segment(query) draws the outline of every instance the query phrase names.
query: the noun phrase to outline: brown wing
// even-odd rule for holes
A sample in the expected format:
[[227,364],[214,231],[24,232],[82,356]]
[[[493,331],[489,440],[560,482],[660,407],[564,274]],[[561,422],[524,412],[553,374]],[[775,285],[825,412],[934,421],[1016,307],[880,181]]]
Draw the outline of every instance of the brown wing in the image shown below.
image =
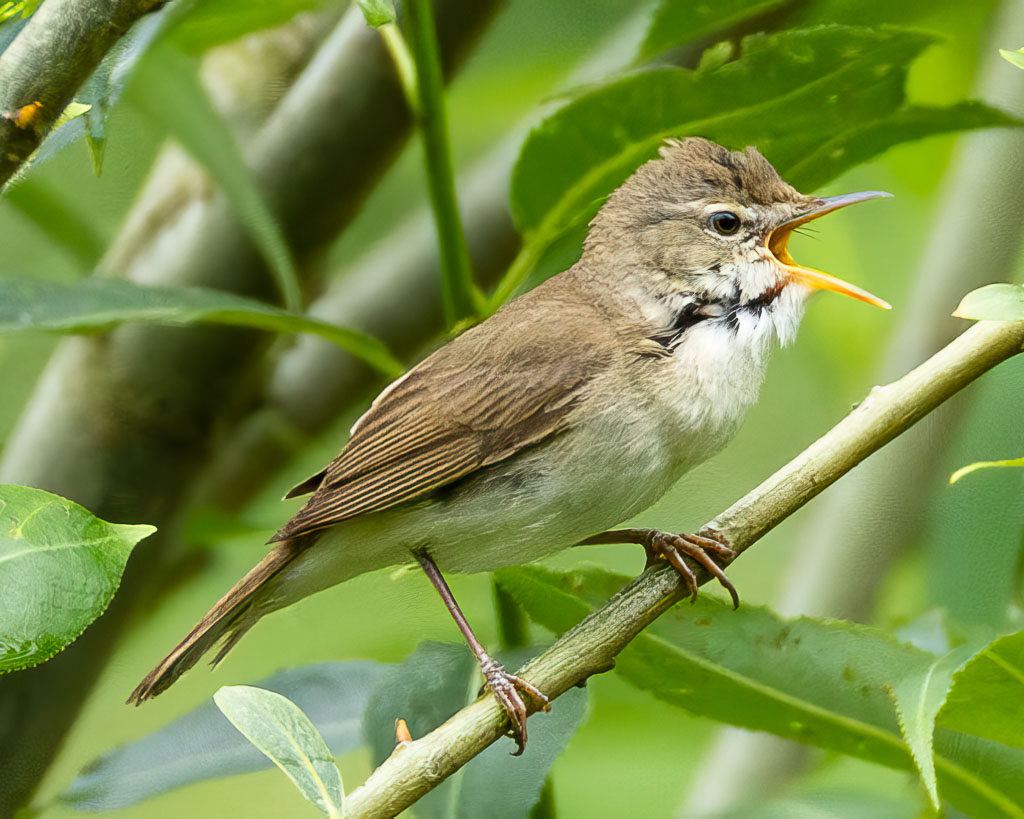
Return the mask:
[[[351,440],[327,469],[297,487],[292,493],[317,489],[304,508],[275,535],[274,540],[288,539],[363,514],[380,511],[425,494],[501,460],[561,430],[595,374],[606,367],[617,348],[614,343],[600,343],[602,335],[611,335],[606,319],[592,306],[561,298],[556,288],[539,288],[479,326],[446,345],[382,393],[353,428]],[[538,322],[538,312],[554,319],[549,325]]]

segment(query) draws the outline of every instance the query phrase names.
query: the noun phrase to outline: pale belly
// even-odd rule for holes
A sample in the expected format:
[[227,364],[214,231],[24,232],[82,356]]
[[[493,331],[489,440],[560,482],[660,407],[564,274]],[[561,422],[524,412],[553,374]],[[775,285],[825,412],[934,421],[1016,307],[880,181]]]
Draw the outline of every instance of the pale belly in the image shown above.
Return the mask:
[[323,538],[280,576],[270,608],[276,608],[362,573],[414,561],[413,550],[426,549],[444,572],[482,572],[533,561],[632,518],[658,500],[688,469],[706,459],[725,442],[702,433],[688,437],[675,423],[666,429],[645,418],[618,415],[614,424],[588,424],[585,430],[571,429],[549,444],[526,452],[487,470],[478,477],[435,499],[348,521],[325,531]]

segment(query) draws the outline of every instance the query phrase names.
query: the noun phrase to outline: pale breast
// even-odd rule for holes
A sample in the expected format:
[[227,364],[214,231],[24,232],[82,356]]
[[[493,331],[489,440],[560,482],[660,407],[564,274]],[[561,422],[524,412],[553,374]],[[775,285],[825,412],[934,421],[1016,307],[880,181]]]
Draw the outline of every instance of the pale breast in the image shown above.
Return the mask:
[[757,400],[767,364],[768,345],[759,340],[753,343],[743,343],[741,326],[740,333],[723,322],[707,321],[689,329],[669,357],[660,362],[653,392],[660,412],[659,425],[666,440],[685,471],[714,454],[731,440],[747,411]]

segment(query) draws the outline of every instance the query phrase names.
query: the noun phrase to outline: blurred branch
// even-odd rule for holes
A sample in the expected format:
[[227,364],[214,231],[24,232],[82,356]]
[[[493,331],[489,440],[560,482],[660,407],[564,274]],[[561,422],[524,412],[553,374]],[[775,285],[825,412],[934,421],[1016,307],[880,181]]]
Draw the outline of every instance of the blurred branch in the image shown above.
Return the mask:
[[[2,456],[2,480],[45,488],[80,502],[107,519],[155,523],[161,533],[133,556],[111,609],[73,646],[46,665],[0,679],[0,768],[5,774],[0,791],[0,816],[24,802],[40,779],[121,633],[172,555],[178,520],[192,498],[194,480],[208,459],[217,431],[241,412],[251,398],[269,341],[263,334],[225,329],[124,326],[102,337],[66,339],[59,345]],[[366,27],[358,10],[351,11],[333,31],[248,146],[247,161],[310,279],[318,256],[353,215],[409,134],[409,116],[389,58],[375,32]],[[124,266],[112,272],[142,282],[203,285],[267,300],[274,298],[273,282],[229,204],[218,194],[185,201],[173,228],[117,257]],[[495,11],[497,0],[469,4],[438,0],[438,27],[446,71],[451,72]]]
[[[927,518],[929,499],[946,487],[939,462],[947,448],[937,442],[951,439],[970,404],[958,400],[867,463],[817,505],[804,526],[786,570],[776,606],[779,611],[860,620],[870,617],[883,577],[917,537]],[[966,291],[1011,277],[1021,246],[1024,217],[1024,137],[1016,128],[974,132],[960,137],[944,181],[936,214],[912,276],[910,292],[900,305],[903,318],[889,344],[876,378],[880,382],[893,378],[950,341],[961,325],[949,315]],[[801,766],[808,749],[770,736],[725,728],[691,780],[702,784],[690,793],[683,812],[687,815],[718,814],[748,797],[759,798],[768,781],[777,784]],[[1024,4],[1007,0],[993,19],[982,47],[974,98],[1015,114],[1024,114],[1024,81],[999,58],[997,45],[1024,40]],[[877,527],[865,520],[864,510],[885,510]],[[836,577],[848,578],[846,583],[831,582]]]
[[39,146],[78,89],[114,44],[138,19],[167,0],[46,0],[0,57],[0,191]]
[[[988,370],[1024,350],[1024,322],[986,322],[974,325],[944,349],[896,382],[872,389],[865,399],[843,420],[775,474],[704,527],[723,535],[740,554],[775,526],[861,462]],[[594,674],[607,670],[618,653],[644,628],[686,595],[685,587],[673,569],[647,570],[518,673],[553,699]],[[396,816],[504,734],[507,718],[491,694],[469,705],[425,737],[402,746],[346,799],[346,817]],[[706,582],[710,575],[701,571],[698,582]]]

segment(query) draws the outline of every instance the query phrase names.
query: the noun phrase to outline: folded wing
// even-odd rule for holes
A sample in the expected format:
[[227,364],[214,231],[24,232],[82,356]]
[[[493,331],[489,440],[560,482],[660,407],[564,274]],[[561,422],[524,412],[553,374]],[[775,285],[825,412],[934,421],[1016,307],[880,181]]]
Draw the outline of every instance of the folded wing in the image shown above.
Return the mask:
[[[352,437],[341,453],[324,471],[299,485],[290,495],[315,490],[307,505],[272,538],[283,541],[364,514],[380,511],[417,498],[500,461],[565,429],[592,379],[607,366],[609,353],[616,345],[594,343],[594,334],[611,332],[601,314],[590,305],[562,301],[539,312],[564,318],[571,310],[573,321],[540,328],[535,321],[542,293],[531,294],[444,347],[385,390],[353,428]],[[559,327],[572,326],[572,337]]]

